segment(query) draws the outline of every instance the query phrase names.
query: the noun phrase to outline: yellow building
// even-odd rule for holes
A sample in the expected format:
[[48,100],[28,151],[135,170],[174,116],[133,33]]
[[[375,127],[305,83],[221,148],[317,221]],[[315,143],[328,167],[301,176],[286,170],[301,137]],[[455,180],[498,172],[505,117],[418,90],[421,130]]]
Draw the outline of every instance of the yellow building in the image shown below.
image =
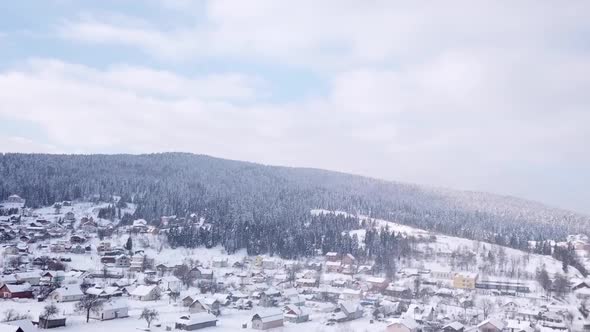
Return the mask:
[[463,273],[457,273],[454,275],[453,282],[453,286],[454,288],[465,289],[475,289],[475,285],[478,277],[478,273],[461,272]]

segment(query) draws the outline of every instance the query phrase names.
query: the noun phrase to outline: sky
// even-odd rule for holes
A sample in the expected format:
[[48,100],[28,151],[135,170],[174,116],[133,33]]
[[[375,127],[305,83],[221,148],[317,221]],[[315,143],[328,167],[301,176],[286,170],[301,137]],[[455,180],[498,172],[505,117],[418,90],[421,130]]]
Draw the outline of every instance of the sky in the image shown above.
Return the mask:
[[392,180],[459,189],[491,192],[522,197],[590,214],[590,1],[515,1],[263,0],[113,0],[91,1],[55,0],[0,1],[0,152],[89,153],[138,153],[182,151],[268,164],[322,168]]

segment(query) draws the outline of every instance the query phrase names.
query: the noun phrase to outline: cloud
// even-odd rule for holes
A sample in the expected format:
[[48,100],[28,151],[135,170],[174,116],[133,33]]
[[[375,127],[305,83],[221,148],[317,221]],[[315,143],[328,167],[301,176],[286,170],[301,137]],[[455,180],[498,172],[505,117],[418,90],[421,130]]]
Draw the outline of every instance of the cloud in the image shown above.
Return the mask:
[[121,44],[137,47],[155,56],[176,60],[186,60],[196,56],[219,56],[242,57],[266,61],[273,60],[310,66],[340,68],[351,64],[390,63],[420,60],[435,53],[469,45],[479,47],[541,50],[557,43],[562,47],[577,47],[579,35],[588,32],[589,8],[585,2],[569,2],[558,7],[548,2],[525,1],[516,5],[507,6],[494,0],[475,3],[468,1],[455,1],[451,4],[416,1],[408,4],[386,1],[359,2],[330,0],[319,2],[311,0],[294,2],[278,0],[255,0],[246,2],[231,0],[210,0],[204,7],[183,5],[181,1],[172,6],[164,1],[162,6],[167,9],[176,8],[178,16],[202,15],[203,19],[191,24],[166,24],[164,28],[156,22],[145,22],[135,17],[103,16],[86,15],[67,21],[59,27],[59,33],[66,38],[92,43],[109,44]]

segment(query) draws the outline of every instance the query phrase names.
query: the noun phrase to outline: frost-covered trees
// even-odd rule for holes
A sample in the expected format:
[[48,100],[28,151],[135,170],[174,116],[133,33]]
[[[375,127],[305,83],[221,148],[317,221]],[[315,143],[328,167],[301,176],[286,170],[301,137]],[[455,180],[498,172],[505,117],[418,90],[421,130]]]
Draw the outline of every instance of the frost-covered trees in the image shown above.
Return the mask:
[[[110,206],[101,211],[101,217],[121,219],[121,224],[129,224],[133,219],[143,218],[151,222],[160,222],[160,217],[173,215],[198,223],[203,220],[210,226],[176,229],[169,239],[171,245],[189,247],[222,245],[230,254],[244,247],[250,254],[267,253],[288,258],[311,255],[316,250],[334,250],[375,257],[381,262],[381,268],[390,273],[396,269],[394,260],[378,251],[356,252],[360,238],[336,233],[351,230],[353,221],[340,216],[324,217],[322,221],[334,220],[340,224],[314,225],[310,209],[321,208],[359,213],[421,228],[526,250],[530,239],[542,244],[546,239],[559,240],[570,234],[587,232],[590,221],[588,217],[545,207],[539,204],[493,195],[437,190],[320,170],[271,167],[183,153],[166,153],[146,155],[50,155],[0,154],[0,200],[15,192],[26,199],[29,207],[48,206],[60,201],[77,199],[112,202]],[[137,204],[135,215],[121,214],[120,208],[128,203]],[[390,247],[376,235],[369,242],[380,242],[379,248]],[[551,254],[551,246],[539,248],[545,254]],[[116,203],[112,199],[112,195],[122,196]],[[396,253],[405,254],[403,246]]]
[[152,321],[157,320],[159,316],[159,312],[158,311],[154,309],[144,308],[139,318],[145,320],[147,324],[147,328],[149,329],[151,325]]

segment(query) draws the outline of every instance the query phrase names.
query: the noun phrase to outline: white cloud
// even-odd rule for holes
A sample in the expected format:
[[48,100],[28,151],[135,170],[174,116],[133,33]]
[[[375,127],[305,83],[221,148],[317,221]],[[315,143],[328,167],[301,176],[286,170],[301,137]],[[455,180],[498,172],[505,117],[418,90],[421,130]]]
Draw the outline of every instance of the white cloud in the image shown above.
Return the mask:
[[[134,18],[122,18],[118,16],[85,16],[68,21],[59,28],[60,33],[67,38],[94,43],[116,43],[138,47],[156,56],[178,60],[189,58],[196,55],[245,57],[271,59],[314,66],[332,67],[353,64],[404,62],[419,60],[434,53],[464,46],[540,50],[556,43],[575,46],[577,33],[588,30],[590,11],[586,2],[570,2],[556,6],[549,2],[526,1],[508,6],[495,0],[475,3],[471,1],[433,2],[416,1],[409,3],[386,1],[357,2],[332,0],[319,2],[315,1],[252,0],[247,2],[231,0],[213,0],[206,2],[203,21],[163,28]],[[201,13],[203,9],[190,6],[163,4],[168,9],[176,7],[179,15]]]

